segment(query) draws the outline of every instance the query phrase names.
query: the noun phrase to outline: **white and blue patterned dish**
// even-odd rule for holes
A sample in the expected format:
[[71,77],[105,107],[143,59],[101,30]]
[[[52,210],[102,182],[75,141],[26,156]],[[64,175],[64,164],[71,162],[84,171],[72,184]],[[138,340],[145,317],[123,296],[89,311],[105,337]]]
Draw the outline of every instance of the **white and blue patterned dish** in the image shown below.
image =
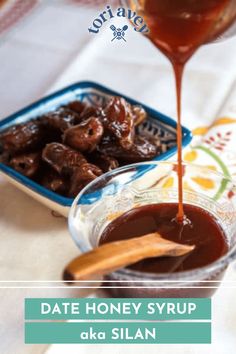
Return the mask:
[[[92,105],[104,103],[110,96],[122,96],[132,104],[137,104],[142,105],[147,112],[149,117],[147,121],[140,125],[139,130],[149,136],[156,137],[160,140],[162,153],[153,160],[165,160],[174,155],[177,151],[176,140],[176,122],[172,119],[134,100],[129,98],[118,92],[109,89],[101,85],[91,82],[78,82],[42,99],[5,119],[0,122],[0,132],[13,125],[22,123],[38,117],[63,105],[75,100],[79,100]],[[12,183],[17,187],[50,208],[65,216],[67,216],[73,201],[73,199],[61,196],[47,189],[16,171],[7,165],[0,163],[0,172]],[[183,146],[188,145],[192,139],[191,132],[183,126],[182,130],[183,134]]]

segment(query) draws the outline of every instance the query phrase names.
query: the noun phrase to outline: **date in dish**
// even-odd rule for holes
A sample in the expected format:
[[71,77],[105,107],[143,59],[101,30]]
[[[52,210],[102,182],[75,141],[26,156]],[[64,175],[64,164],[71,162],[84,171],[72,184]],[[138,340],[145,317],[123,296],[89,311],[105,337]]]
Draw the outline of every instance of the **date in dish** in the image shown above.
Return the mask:
[[[83,81],[66,87],[50,95],[45,97],[0,121],[0,172],[11,183],[19,189],[58,213],[67,217],[75,196],[82,187],[102,173],[133,162],[149,160],[165,160],[176,153],[176,122],[172,119],[153,109],[120,93],[93,82]],[[183,126],[182,131],[182,143],[185,147],[191,140],[191,132]]]
[[161,153],[160,143],[156,139],[142,135],[138,130],[138,126],[147,119],[147,113],[141,106],[128,103],[125,99],[118,96],[112,96],[104,105],[90,106],[78,100],[69,103],[23,124],[14,125],[2,132],[0,136],[1,156],[1,161],[20,173],[47,188],[63,196],[73,198],[90,182],[102,174],[125,164],[150,160],[157,156]]

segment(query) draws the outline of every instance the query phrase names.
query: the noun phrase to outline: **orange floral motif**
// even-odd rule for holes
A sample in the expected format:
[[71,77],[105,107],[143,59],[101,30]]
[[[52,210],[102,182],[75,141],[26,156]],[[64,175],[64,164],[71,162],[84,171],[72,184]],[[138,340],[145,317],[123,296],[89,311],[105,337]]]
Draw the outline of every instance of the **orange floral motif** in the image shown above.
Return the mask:
[[198,156],[198,154],[196,150],[192,150],[188,152],[184,155],[184,160],[187,162],[192,162],[196,160]]
[[174,177],[171,177],[167,178],[162,187],[165,188],[169,188],[173,187],[174,183]]
[[213,165],[206,165],[205,167],[213,171],[217,171],[217,167]]
[[207,127],[199,127],[192,130],[193,137],[194,136],[200,136],[204,135],[208,132],[209,128]]
[[208,189],[213,189],[215,188],[215,184],[214,181],[208,178],[198,177],[192,177],[191,179],[202,188],[205,189],[210,190]]
[[218,119],[212,124],[211,128],[212,127],[223,125],[230,124],[234,124],[236,123],[236,119],[227,117],[222,117]]

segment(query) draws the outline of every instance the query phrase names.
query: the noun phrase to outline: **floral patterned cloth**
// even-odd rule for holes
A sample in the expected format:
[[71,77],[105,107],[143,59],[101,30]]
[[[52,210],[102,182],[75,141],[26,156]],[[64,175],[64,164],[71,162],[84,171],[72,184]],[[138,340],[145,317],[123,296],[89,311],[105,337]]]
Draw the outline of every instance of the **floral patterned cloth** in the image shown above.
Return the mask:
[[[206,166],[211,170],[220,172],[227,178],[231,178],[236,181],[236,151],[235,147],[236,133],[236,85],[235,85],[223,108],[217,118],[210,127],[205,126],[197,128],[193,130],[193,140],[189,148],[184,153],[184,162]],[[194,186],[204,190],[214,190],[215,186],[213,181],[206,176],[202,177],[197,176],[192,180],[193,188]],[[219,196],[225,192],[226,186],[223,184],[217,192]],[[228,196],[228,198],[232,198],[235,194],[231,191]]]
[[[201,126],[196,128],[192,131],[193,135],[193,139],[191,143],[183,152],[183,162],[187,164],[183,169],[183,188],[185,192],[198,192],[223,206],[223,203],[234,202],[236,199],[236,188],[233,182],[236,182],[236,151],[235,147],[236,133],[236,83],[233,89],[218,117],[210,126]],[[136,188],[141,190],[147,187],[151,188],[164,189],[165,194],[170,190],[177,190],[178,180],[175,167],[165,166],[165,165],[152,175],[150,174],[144,178],[137,182]],[[176,162],[176,155],[170,159]],[[202,168],[194,168],[194,165],[200,166]]]

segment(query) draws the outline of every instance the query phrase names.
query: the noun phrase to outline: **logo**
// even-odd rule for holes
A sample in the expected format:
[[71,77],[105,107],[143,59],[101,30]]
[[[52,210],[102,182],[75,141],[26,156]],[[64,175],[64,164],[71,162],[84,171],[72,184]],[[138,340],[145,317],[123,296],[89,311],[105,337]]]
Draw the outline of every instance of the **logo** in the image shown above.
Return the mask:
[[111,25],[110,28],[113,32],[113,34],[114,38],[110,41],[114,41],[115,39],[120,40],[122,39],[123,40],[126,42],[125,35],[125,31],[127,31],[128,27],[127,25],[123,26],[123,28],[117,28],[113,25]]
[[[146,24],[143,18],[138,14],[130,9],[122,7],[119,8],[115,11],[108,5],[104,11],[97,16],[92,23],[92,24],[88,29],[89,32],[93,34],[98,34],[103,25],[107,22],[111,20],[116,18],[120,19],[124,18],[129,20],[132,23],[134,31],[146,34],[149,32],[148,26]],[[111,40],[112,42],[116,40],[126,42],[126,38],[125,38],[127,31],[129,27],[128,25],[122,25],[124,26],[119,25],[118,27],[113,24],[109,26],[113,33],[113,37]]]

